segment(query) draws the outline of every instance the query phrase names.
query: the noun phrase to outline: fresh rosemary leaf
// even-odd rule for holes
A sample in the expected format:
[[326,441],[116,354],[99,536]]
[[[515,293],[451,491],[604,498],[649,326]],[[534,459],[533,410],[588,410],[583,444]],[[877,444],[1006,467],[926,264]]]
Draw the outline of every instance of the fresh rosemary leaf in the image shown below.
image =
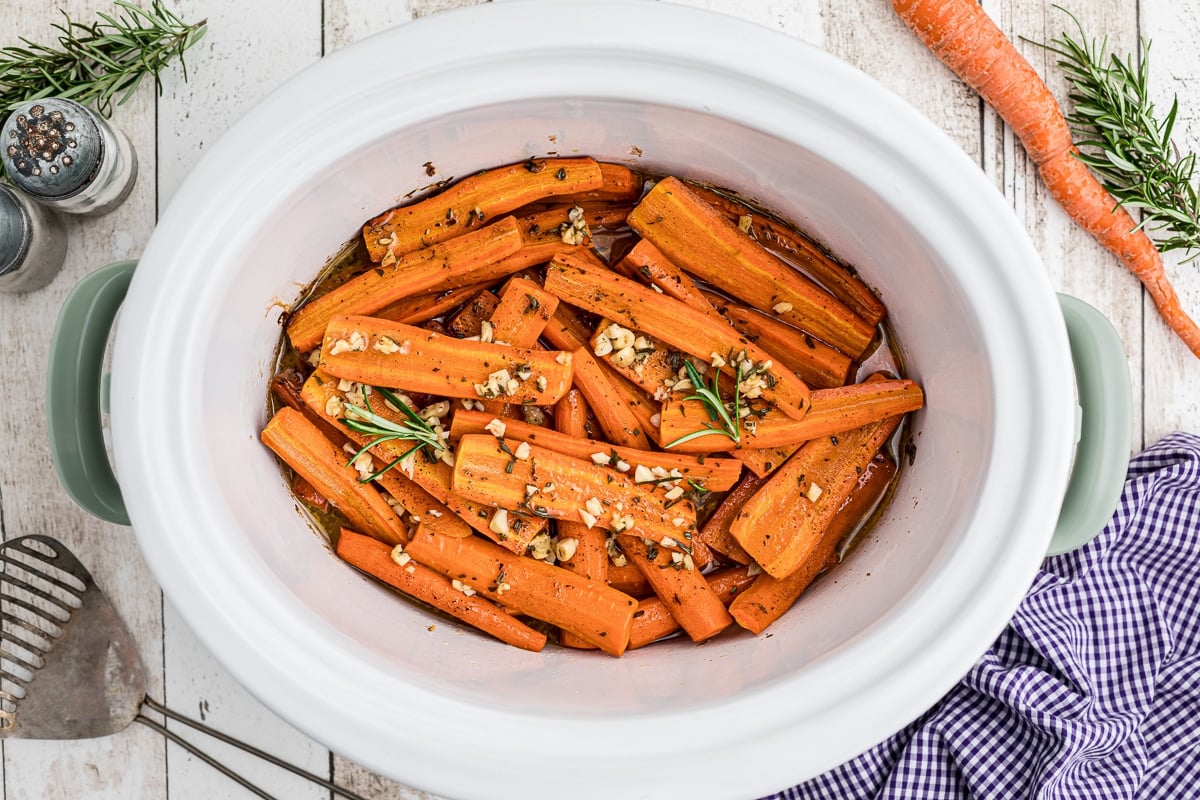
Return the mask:
[[684,400],[695,400],[700,402],[705,409],[710,421],[704,429],[684,435],[663,446],[664,450],[703,436],[712,435],[724,435],[735,442],[740,442],[740,418],[741,414],[740,385],[743,376],[740,362],[736,368],[732,415],[720,396],[719,389],[720,368],[716,368],[710,384],[706,385],[702,377],[690,360],[685,360],[684,365],[688,379],[696,392],[685,397]]
[[416,444],[384,467],[371,475],[360,479],[362,483],[370,482],[403,462],[407,458],[424,448],[429,448],[439,457],[446,445],[432,426],[389,390],[378,387],[372,387],[392,405],[401,410],[407,419],[403,422],[396,422],[376,414],[371,407],[369,396],[364,395],[365,408],[348,403],[344,404],[345,416],[340,419],[350,430],[373,438],[364,445],[347,461],[352,464],[361,454],[382,443],[393,441],[415,442]]

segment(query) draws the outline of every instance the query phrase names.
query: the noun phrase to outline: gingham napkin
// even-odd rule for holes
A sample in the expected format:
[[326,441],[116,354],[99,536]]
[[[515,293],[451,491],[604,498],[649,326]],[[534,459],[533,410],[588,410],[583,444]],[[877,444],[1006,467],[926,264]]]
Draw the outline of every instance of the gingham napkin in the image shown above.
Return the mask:
[[956,687],[917,721],[864,754],[815,779],[772,796],[772,800],[875,800],[1033,798],[1040,800],[1200,799],[1200,437],[1176,432],[1132,460],[1119,507],[1101,535],[1077,551],[1047,559],[1006,630]]

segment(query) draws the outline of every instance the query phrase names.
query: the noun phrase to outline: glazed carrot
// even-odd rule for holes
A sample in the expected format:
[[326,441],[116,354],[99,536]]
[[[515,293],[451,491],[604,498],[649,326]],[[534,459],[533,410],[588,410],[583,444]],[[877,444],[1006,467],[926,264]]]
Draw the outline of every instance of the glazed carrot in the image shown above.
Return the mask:
[[328,512],[330,508],[328,500],[321,494],[308,481],[298,474],[294,474],[289,485],[290,491],[298,499],[322,512]]
[[[771,357],[730,327],[721,328],[711,323],[707,315],[679,301],[668,298],[603,268],[579,254],[560,254],[547,266],[546,289],[569,303],[617,321],[622,325],[660,339],[673,347],[708,362],[714,353],[732,356],[743,352],[760,368],[771,362]],[[808,410],[809,388],[793,374],[772,364],[761,376],[764,383],[761,396],[791,416],[801,419]]]
[[885,456],[877,456],[859,478],[851,493],[823,532],[811,553],[792,574],[780,580],[764,572],[729,605],[729,611],[739,625],[757,634],[761,632],[790,608],[802,593],[822,571],[838,563],[837,546],[871,510],[884,494],[895,473],[895,464]]
[[[591,227],[613,228],[623,226],[627,215],[633,207],[633,203],[595,202],[575,202],[562,205],[553,205],[524,212],[520,210],[513,213],[518,217],[520,226],[527,243],[555,241],[576,241],[582,230],[568,231],[574,221],[570,214],[577,208],[581,209],[583,221],[588,232],[585,237],[590,236]],[[589,239],[585,238],[578,243],[587,244]]]
[[1164,321],[1195,354],[1200,357],[1200,328],[1183,310],[1178,297],[1165,274],[1161,254],[1143,230],[1115,200],[1076,155],[1068,125],[1050,90],[998,27],[974,0],[892,0],[893,9],[937,57],[977,92],[1008,123],[1037,167],[1048,190],[1070,217],[1116,257],[1143,283]]
[[831,388],[844,385],[851,376],[851,359],[832,347],[793,327],[759,311],[733,302],[714,293],[704,292],[705,296],[719,313],[735,328],[785,366],[795,372],[812,388]]
[[[631,650],[647,645],[679,630],[680,626],[666,604],[658,595],[640,600],[634,616],[629,646]],[[755,578],[749,575],[746,566],[727,568],[705,575],[705,580],[721,602],[727,606],[749,586],[755,582]]]
[[512,512],[519,511],[546,518],[580,521],[608,530],[625,530],[662,543],[664,548],[688,549],[695,528],[695,509],[688,500],[668,499],[650,475],[640,484],[636,475],[625,475],[585,460],[573,458],[526,442],[510,446],[505,439],[489,435],[467,435],[460,439],[456,450],[452,484],[455,492],[470,499]]
[[[678,373],[684,360],[687,356],[658,339],[639,335],[643,347],[636,351],[635,360],[624,363],[616,350],[597,357],[606,368],[650,395],[664,396],[668,391],[665,386],[673,383],[681,377]],[[597,343],[609,328],[602,319],[601,324],[586,345],[594,352],[608,350]]]
[[350,565],[409,596],[452,616],[508,644],[538,653],[546,643],[546,635],[526,625],[491,602],[477,595],[469,596],[454,587],[449,579],[404,555],[403,550],[395,550],[380,542],[343,527],[337,547],[337,554]]
[[437,194],[407,206],[392,209],[366,223],[362,235],[372,261],[386,264],[387,257],[400,258],[406,254],[463,235],[474,227],[527,204],[549,197],[575,194],[601,188],[604,182],[600,167],[590,158],[567,159],[531,159],[523,163],[486,170],[464,179]]
[[[558,520],[557,531],[560,544],[568,540],[575,540],[575,549],[571,556],[558,562],[560,566],[594,581],[605,581],[609,559],[606,547],[606,532],[598,527],[589,527],[580,521]],[[575,438],[583,438],[588,412],[586,402],[579,391],[572,389],[556,404],[554,416],[555,426],[558,433]],[[564,646],[587,648],[590,644],[565,631],[560,640]]]
[[664,548],[647,544],[641,537],[622,534],[617,538],[622,550],[631,563],[641,570],[657,596],[663,601],[670,613],[693,641],[700,642],[712,638],[734,622],[721,600],[709,585],[700,570],[673,560],[673,554]]
[[734,451],[730,455],[744,465],[749,472],[760,478],[764,478],[770,475],[785,463],[799,449],[801,445],[788,445],[779,447],[750,450],[742,450]]
[[[652,451],[623,447],[588,438],[570,436],[523,422],[505,420],[505,437],[518,442],[525,441],[574,458],[595,462],[594,455],[609,455],[609,460],[601,465],[615,469],[622,461],[629,466],[624,472],[633,473],[639,465],[652,470],[657,467],[668,471],[675,470],[685,480],[693,480],[709,491],[725,491],[736,483],[741,472],[741,464],[733,459],[715,457],[701,458],[669,452]],[[495,417],[484,412],[460,410],[453,415],[450,430],[450,440],[454,442],[466,435],[487,433],[487,427]]]
[[[298,309],[289,319],[286,330],[293,347],[305,352],[319,343],[329,320],[335,316],[347,314],[370,314],[405,297],[427,293],[434,289],[465,285],[499,277],[491,268],[519,251],[523,244],[516,220],[505,218],[449,243],[413,253],[390,265],[370,269]],[[512,271],[522,268],[515,265]]]
[[491,280],[476,284],[404,298],[373,312],[371,316],[396,322],[413,325],[421,324],[442,315],[466,302],[480,291],[492,286]]
[[478,537],[455,539],[432,534],[422,524],[405,549],[414,559],[474,590],[478,594],[516,612],[556,626],[577,636],[607,653],[618,656],[626,649],[637,601],[601,582],[589,580],[570,571],[535,559],[517,556],[494,544]]
[[306,480],[357,528],[388,544],[397,544],[407,540],[407,529],[376,488],[359,482],[358,472],[348,464],[345,452],[326,438],[317,427],[300,412],[290,408],[282,408],[275,414],[262,431],[260,439],[296,473]]
[[601,161],[599,164],[603,179],[603,184],[599,189],[593,190],[577,195],[578,200],[600,200],[618,202],[636,201],[641,195],[643,190],[643,179],[638,175],[628,168],[621,165]]
[[338,316],[329,321],[320,357],[320,368],[336,377],[367,384],[456,398],[489,399],[502,398],[514,403],[548,404],[558,401],[571,385],[572,371],[569,354],[456,339],[398,323],[362,316]]
[[644,196],[628,217],[629,225],[683,269],[757,308],[772,313],[855,358],[864,352],[874,337],[876,328],[852,312],[842,303],[763,248],[676,178],[669,177],[662,180]]
[[472,295],[459,311],[446,321],[446,330],[458,338],[480,337],[483,322],[490,319],[499,303],[499,298],[491,291],[484,289]]
[[304,401],[302,396],[305,379],[297,370],[291,369],[282,371],[273,377],[270,386],[272,395],[285,405],[302,413],[336,446],[343,447],[348,440],[340,427],[331,423],[321,414],[310,409]]
[[860,476],[899,424],[901,417],[897,416],[864,426],[837,437],[825,437],[809,441],[748,500],[730,526],[730,532],[763,569],[775,578],[783,579],[798,569],[815,549],[820,537],[856,485]]
[[[743,421],[740,444],[725,436],[704,436],[674,445],[672,449],[679,452],[711,452],[741,449],[775,448],[790,445],[798,445],[815,438],[836,435],[885,418],[917,410],[923,406],[923,393],[915,381],[898,380],[871,380],[838,388],[817,390],[812,393],[809,412],[803,420],[796,420],[772,409],[764,410],[761,417],[751,417]],[[660,433],[668,441],[674,441],[691,433],[705,429],[709,419],[706,409],[699,401],[674,399],[663,405],[660,420]]]
[[543,337],[556,349],[570,352],[587,345],[592,334],[589,328],[583,321],[576,310],[567,305],[560,303],[552,317],[551,321],[543,331]]
[[617,445],[640,449],[649,449],[651,441],[647,430],[630,404],[634,399],[596,359],[588,348],[584,347],[572,352],[573,378],[575,387],[583,393],[607,439]]
[[[607,568],[607,583],[614,588],[636,598],[643,598],[652,594],[650,585],[641,571],[635,566],[626,561],[619,566],[610,562]],[[625,558],[622,553],[621,559]]]
[[853,269],[838,263],[813,242],[788,227],[740,202],[703,187],[689,186],[699,197],[722,213],[732,222],[748,229],[747,233],[767,249],[784,254],[856,314],[872,325],[878,325],[886,315],[886,308],[876,295],[857,275]]
[[744,476],[740,482],[725,496],[700,530],[697,538],[725,559],[743,565],[751,564],[753,559],[732,535],[729,529],[731,524],[744,504],[754,495],[766,480],[751,473]]
[[546,327],[558,306],[558,298],[546,291],[534,282],[521,278],[511,278],[501,291],[499,302],[490,315],[491,333],[493,341],[503,342],[516,347],[531,348],[535,346],[542,331]]
[[707,314],[716,325],[726,323],[715,310],[708,299],[689,276],[650,241],[642,239],[627,253],[622,262],[645,283],[671,297],[687,304]]

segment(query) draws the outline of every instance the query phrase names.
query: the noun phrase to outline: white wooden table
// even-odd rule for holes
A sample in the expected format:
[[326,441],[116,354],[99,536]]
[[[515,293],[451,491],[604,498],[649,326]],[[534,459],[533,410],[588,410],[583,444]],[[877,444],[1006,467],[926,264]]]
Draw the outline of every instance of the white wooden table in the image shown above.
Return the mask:
[[[114,117],[137,148],[142,173],[130,200],[109,217],[69,221],[70,247],[66,269],[48,288],[27,296],[0,295],[0,335],[6,359],[0,398],[0,528],[5,539],[38,532],[61,538],[85,561],[134,633],[149,671],[150,693],[179,710],[246,738],[372,798],[410,799],[429,796],[380,778],[333,754],[275,717],[237,686],[182,623],[143,564],[131,530],[100,523],[76,508],[58,485],[49,459],[42,404],[49,337],[60,303],[81,275],[112,261],[137,257],[160,214],[193,164],[235,119],[274,86],[325,54],[378,30],[479,0],[168,0],[185,20],[209,19],[210,34],[188,54],[189,82],[175,69],[166,74],[161,98],[147,84]],[[1176,429],[1200,431],[1200,363],[1162,326],[1136,281],[1066,219],[1050,199],[1020,147],[992,111],[929,55],[893,15],[886,0],[688,0],[693,4],[744,17],[836,53],[897,91],[948,132],[993,180],[1028,229],[1057,287],[1099,307],[1114,323],[1125,341],[1134,391],[1133,443],[1138,450]],[[210,800],[250,798],[249,794],[148,730],[137,726],[104,740],[61,743],[11,741],[1,744],[4,800]],[[1093,35],[1106,35],[1122,53],[1135,49],[1138,34],[1153,40],[1153,88],[1162,106],[1177,92],[1184,104],[1178,123],[1179,146],[1200,151],[1200,61],[1195,21],[1200,15],[1200,0],[1057,0],[1071,8]],[[45,41],[60,6],[82,21],[111,8],[110,0],[0,0],[0,43],[13,44],[19,35]],[[1012,36],[1044,41],[1066,29],[1070,21],[1047,0],[984,0],[985,9]],[[248,764],[244,771],[279,798],[323,798],[329,793]],[[1171,269],[1186,308],[1200,316],[1200,267],[1185,264]],[[1065,90],[1045,52],[1024,43],[1021,48],[1061,96]],[[222,755],[232,765],[243,769],[244,759]]]

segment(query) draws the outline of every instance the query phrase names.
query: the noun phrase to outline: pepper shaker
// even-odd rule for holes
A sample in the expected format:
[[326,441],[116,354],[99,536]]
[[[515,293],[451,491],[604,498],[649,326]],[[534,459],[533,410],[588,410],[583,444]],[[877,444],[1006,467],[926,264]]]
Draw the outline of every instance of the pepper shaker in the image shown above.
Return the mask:
[[0,151],[6,172],[18,188],[39,202],[65,213],[100,215],[111,211],[127,197],[136,179],[137,169],[136,156],[128,139],[99,115],[79,104],[62,98],[48,98],[21,104],[11,114],[0,130]]
[[63,264],[67,247],[67,238],[62,219],[51,210],[33,202],[0,183],[0,292],[26,292],[41,288],[55,276]]

